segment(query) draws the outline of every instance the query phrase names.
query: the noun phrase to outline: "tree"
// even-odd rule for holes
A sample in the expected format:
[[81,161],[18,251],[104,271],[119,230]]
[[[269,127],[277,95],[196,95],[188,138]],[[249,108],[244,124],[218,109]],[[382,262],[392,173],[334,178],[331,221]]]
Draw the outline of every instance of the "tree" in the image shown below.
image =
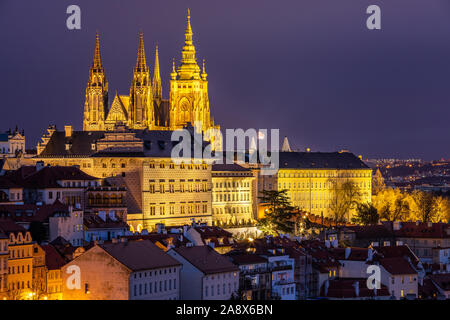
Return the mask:
[[384,219],[388,221],[405,221],[409,217],[410,211],[410,198],[408,194],[404,193],[400,190],[391,188],[386,188],[377,194],[373,199],[373,204],[379,212],[380,218]]
[[332,212],[334,220],[337,224],[342,223],[346,221],[346,216],[349,215],[351,210],[356,207],[359,202],[361,198],[361,193],[360,189],[354,182],[349,180],[345,181],[338,181],[335,179],[330,179],[329,182],[331,185],[331,192],[330,211]]
[[259,219],[258,224],[259,229],[265,234],[274,235],[278,235],[281,233],[293,233],[295,225],[294,218],[300,213],[290,203],[287,194],[287,190],[278,191],[270,190],[262,190],[262,194],[259,198],[262,202],[267,204],[267,209],[265,212],[265,218]]
[[432,194],[432,193],[420,191],[421,190],[415,190],[412,194],[412,199],[414,200],[415,208],[414,213],[416,214],[416,218],[424,222],[436,222],[440,220],[441,216],[440,199]]
[[375,195],[382,191],[386,188],[385,181],[385,180],[378,167],[376,171],[376,172],[372,179],[372,194]]
[[359,224],[366,225],[373,225],[378,223],[380,217],[378,213],[378,210],[370,203],[363,203],[357,205],[357,214],[352,218],[352,222]]

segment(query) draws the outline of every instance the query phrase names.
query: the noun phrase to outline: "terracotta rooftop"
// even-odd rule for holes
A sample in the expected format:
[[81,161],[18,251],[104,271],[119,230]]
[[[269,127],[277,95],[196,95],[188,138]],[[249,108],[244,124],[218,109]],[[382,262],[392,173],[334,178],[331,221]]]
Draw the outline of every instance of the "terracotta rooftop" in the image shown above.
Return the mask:
[[41,245],[41,247],[45,252],[45,259],[46,265],[49,270],[57,270],[59,269],[67,263],[64,259],[56,249],[56,248],[51,245]]
[[172,249],[199,270],[205,274],[211,274],[228,272],[239,271],[238,267],[236,266],[225,257],[216,252],[215,250],[208,246],[195,246],[193,247],[184,247],[176,248]]
[[136,271],[162,268],[174,266],[180,266],[179,262],[167,254],[150,241],[146,240],[142,240],[140,241],[131,241],[112,243],[99,244],[99,246],[118,261],[133,271]]
[[[367,279],[363,278],[337,278],[339,279],[329,280],[329,284],[327,294],[325,294],[325,283],[321,288],[320,292],[321,296],[331,298],[343,299],[358,298],[368,298],[375,297],[375,293],[374,290],[368,289],[366,285]],[[381,288],[377,290],[376,295],[378,297],[389,297],[390,295],[386,286],[381,283]],[[356,294],[356,283],[360,284],[359,285],[359,295]]]

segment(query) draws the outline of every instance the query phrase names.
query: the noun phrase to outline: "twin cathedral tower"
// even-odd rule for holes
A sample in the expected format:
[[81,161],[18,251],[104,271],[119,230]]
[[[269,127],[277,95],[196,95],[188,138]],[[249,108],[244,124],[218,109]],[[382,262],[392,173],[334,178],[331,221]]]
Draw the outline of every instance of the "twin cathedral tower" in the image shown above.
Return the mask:
[[89,79],[86,90],[83,125],[83,131],[111,131],[118,125],[126,125],[129,129],[146,130],[174,130],[186,127],[189,122],[193,125],[197,121],[201,121],[203,131],[212,128],[220,129],[210,116],[207,75],[205,71],[205,65],[203,60],[203,70],[197,64],[195,47],[193,43],[193,34],[190,21],[190,13],[188,9],[187,24],[185,35],[185,43],[182,49],[182,57],[180,66],[176,69],[174,61],[170,79],[170,92],[169,99],[163,99],[159,65],[158,46],[156,51],[152,82],[150,80],[150,70],[146,61],[143,37],[142,31],[140,35],[136,66],[133,71],[133,76],[129,96],[116,94],[109,109],[108,106],[108,84],[101,58],[99,37],[97,32],[93,63],[90,69]]

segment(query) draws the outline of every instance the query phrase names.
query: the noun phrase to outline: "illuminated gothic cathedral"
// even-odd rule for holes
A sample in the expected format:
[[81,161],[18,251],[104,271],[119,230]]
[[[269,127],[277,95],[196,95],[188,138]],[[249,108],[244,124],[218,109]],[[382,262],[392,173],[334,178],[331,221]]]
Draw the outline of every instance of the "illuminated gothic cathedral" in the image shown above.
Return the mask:
[[195,47],[193,43],[193,34],[190,21],[190,14],[188,10],[187,23],[185,35],[185,43],[182,50],[182,57],[180,66],[176,69],[174,61],[170,82],[170,92],[169,99],[163,99],[159,65],[158,46],[156,50],[153,78],[150,82],[150,69],[146,61],[143,37],[142,31],[140,35],[136,66],[133,71],[133,76],[129,95],[120,95],[116,93],[110,106],[108,109],[108,83],[101,59],[99,37],[97,32],[93,63],[90,72],[85,98],[83,126],[84,131],[111,131],[118,125],[126,125],[129,129],[168,130],[175,130],[185,127],[190,122],[193,126],[196,121],[201,121],[203,131],[212,128],[220,129],[210,116],[210,110],[208,92],[208,84],[204,60],[202,72],[197,64]]

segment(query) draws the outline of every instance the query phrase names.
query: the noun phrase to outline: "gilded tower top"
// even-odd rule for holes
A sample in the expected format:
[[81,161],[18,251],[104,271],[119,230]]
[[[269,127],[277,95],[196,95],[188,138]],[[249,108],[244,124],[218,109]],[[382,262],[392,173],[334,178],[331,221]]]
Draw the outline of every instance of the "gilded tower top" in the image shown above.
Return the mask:
[[101,55],[100,52],[99,35],[98,31],[96,34],[96,42],[95,46],[93,63],[92,68],[95,69],[102,69]]
[[153,86],[153,94],[155,99],[162,99],[162,89],[160,73],[159,64],[159,58],[158,45],[156,45],[155,59],[154,70],[153,78],[152,82]]
[[137,60],[136,65],[136,71],[139,72],[148,72],[148,67],[146,63],[145,52],[144,46],[143,35],[142,31],[141,30],[140,35],[139,44]]
[[197,63],[195,53],[196,53],[195,48],[193,44],[193,34],[191,26],[190,15],[190,11],[188,8],[187,25],[185,35],[185,44],[182,50],[182,57],[181,64],[177,71],[178,73],[179,79],[185,80],[190,79],[200,79],[200,69]]

